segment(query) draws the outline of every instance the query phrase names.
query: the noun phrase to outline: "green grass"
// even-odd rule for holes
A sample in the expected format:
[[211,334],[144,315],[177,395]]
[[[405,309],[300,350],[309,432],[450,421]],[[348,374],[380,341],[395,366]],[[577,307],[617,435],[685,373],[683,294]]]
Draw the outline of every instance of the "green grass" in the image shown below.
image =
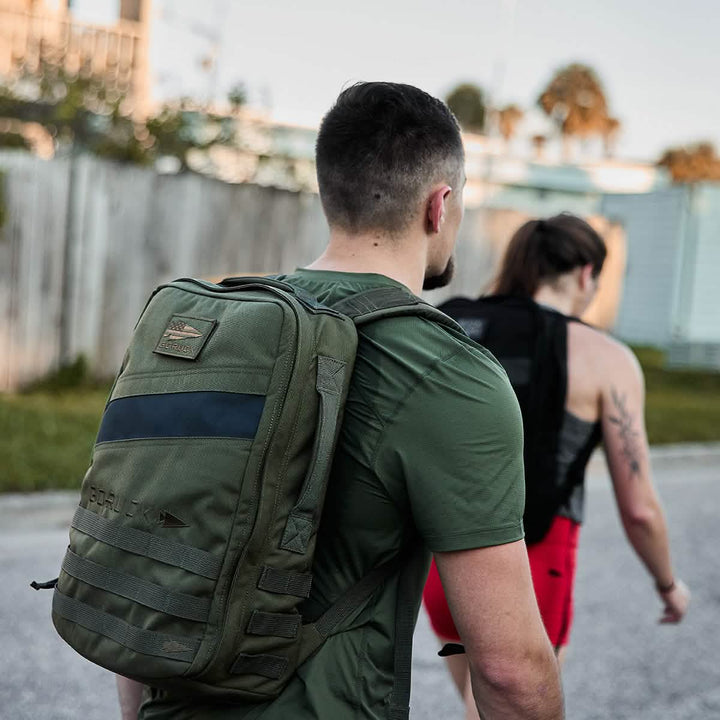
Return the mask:
[[663,352],[652,348],[634,348],[645,374],[646,390],[646,422],[651,445],[684,442],[699,442],[720,441],[720,373],[679,370],[668,370],[663,368]]
[[[109,386],[89,386],[82,370],[75,368],[74,374],[68,371],[36,384],[30,393],[0,396],[0,456],[2,463],[0,474],[0,492],[77,488],[87,468],[93,443]],[[649,348],[634,348],[645,372],[647,395],[646,415],[650,444],[720,441],[720,373],[708,373],[664,370],[662,352]]]
[[2,463],[0,474],[0,492],[78,488],[89,463],[92,447],[108,390],[107,386],[102,389],[82,389],[51,392],[41,391],[16,395],[0,395],[0,456]]

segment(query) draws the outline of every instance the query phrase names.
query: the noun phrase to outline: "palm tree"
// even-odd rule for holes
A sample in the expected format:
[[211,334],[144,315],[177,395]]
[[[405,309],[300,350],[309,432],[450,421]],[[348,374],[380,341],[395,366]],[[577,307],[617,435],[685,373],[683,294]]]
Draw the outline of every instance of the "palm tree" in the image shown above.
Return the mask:
[[227,97],[234,115],[237,115],[242,107],[246,103],[247,97],[247,91],[245,86],[242,82],[237,82],[229,90]]
[[539,161],[543,160],[544,156],[545,147],[547,142],[547,137],[543,134],[536,134],[532,136],[531,140],[535,153],[535,159]]
[[673,182],[680,183],[689,183],[701,181],[720,181],[720,158],[711,142],[701,142],[689,146],[672,148],[665,151],[658,162],[658,166],[664,167],[670,172]]
[[605,157],[610,158],[614,157],[616,148],[617,141],[621,127],[621,123],[617,118],[611,117],[607,117],[602,133]]
[[524,112],[515,104],[511,104],[506,106],[498,111],[498,127],[500,132],[507,145],[515,135],[519,123],[524,116]]
[[601,82],[593,69],[586,65],[575,63],[559,69],[539,97],[537,102],[539,107],[556,123],[563,138],[566,155],[568,147],[568,140],[573,137],[586,138],[593,135],[603,135],[608,116],[607,102]]
[[482,89],[471,83],[464,83],[455,87],[446,98],[446,102],[456,117],[463,129],[469,132],[483,133],[486,117],[486,105]]

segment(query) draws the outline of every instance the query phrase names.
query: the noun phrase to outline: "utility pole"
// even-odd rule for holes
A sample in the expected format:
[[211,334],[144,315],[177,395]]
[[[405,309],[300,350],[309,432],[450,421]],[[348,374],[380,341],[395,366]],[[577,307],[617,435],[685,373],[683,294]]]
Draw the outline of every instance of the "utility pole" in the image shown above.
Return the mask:
[[[497,114],[500,108],[500,102],[504,89],[504,85],[507,68],[507,59],[514,34],[517,5],[517,0],[500,0],[500,40],[497,57],[494,66],[493,76],[491,80],[489,97],[487,103],[487,115],[490,119],[487,135],[490,141],[496,134]],[[493,157],[492,148],[489,143],[486,157],[485,172],[485,191],[489,186],[492,178],[493,168]]]

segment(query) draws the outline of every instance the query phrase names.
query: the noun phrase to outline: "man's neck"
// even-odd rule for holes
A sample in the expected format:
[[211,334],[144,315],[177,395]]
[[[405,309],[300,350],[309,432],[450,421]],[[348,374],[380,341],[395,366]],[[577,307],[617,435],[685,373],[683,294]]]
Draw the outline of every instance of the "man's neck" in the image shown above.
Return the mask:
[[324,253],[307,268],[309,269],[356,273],[373,273],[383,275],[403,284],[416,294],[421,292],[427,264],[426,249],[422,239],[405,236],[401,237],[389,237],[385,235],[371,233],[353,235],[331,229],[330,241]]

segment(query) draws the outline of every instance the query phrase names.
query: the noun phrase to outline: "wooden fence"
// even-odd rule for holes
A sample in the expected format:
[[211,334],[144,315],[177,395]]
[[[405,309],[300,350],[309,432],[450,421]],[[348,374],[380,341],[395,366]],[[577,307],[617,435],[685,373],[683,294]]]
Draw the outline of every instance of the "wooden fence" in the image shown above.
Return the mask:
[[[192,174],[160,175],[150,170],[85,157],[42,161],[26,153],[0,153],[6,220],[0,231],[0,391],[14,390],[83,354],[96,374],[110,377],[116,370],[135,322],[153,288],[161,282],[184,276],[215,277],[240,273],[286,272],[310,262],[324,248],[328,234],[318,196],[252,185],[230,185]],[[457,275],[451,289],[433,293],[435,302],[450,293],[476,295],[488,282],[509,236],[525,217],[516,211],[475,208],[467,211],[458,242]]]

